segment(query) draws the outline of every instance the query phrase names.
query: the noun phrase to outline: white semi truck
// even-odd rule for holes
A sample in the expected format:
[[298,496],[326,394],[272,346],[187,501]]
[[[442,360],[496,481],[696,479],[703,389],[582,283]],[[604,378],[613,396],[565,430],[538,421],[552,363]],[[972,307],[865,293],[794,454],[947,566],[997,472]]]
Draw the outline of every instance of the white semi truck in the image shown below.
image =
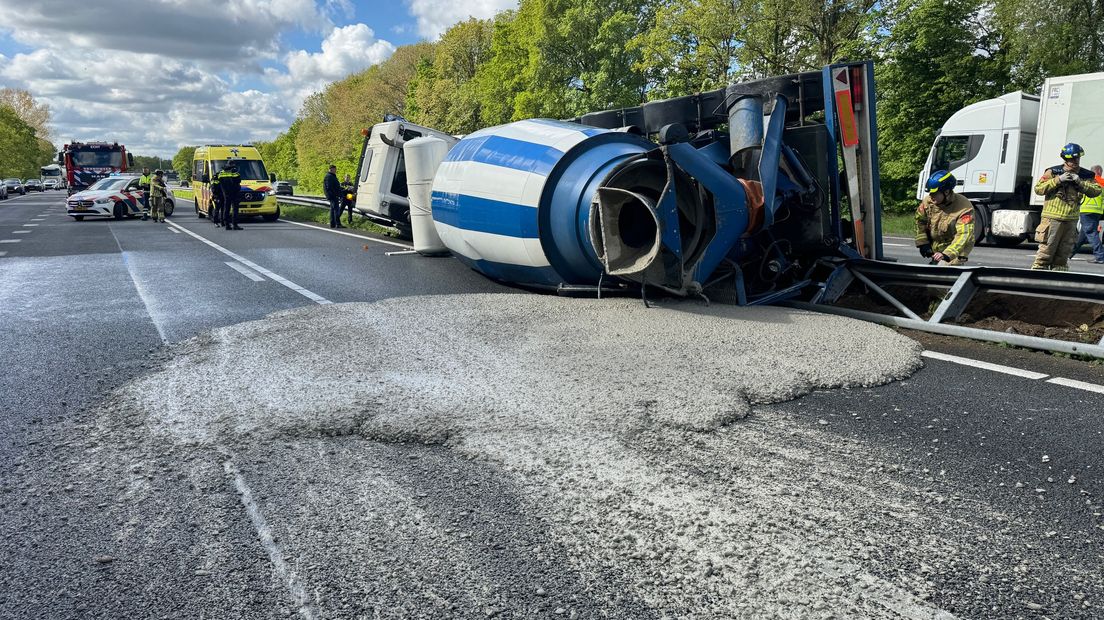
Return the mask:
[[951,116],[937,135],[919,179],[917,199],[922,198],[924,181],[936,170],[947,169],[956,177],[959,191],[975,204],[978,242],[988,241],[1001,245],[1015,245],[1030,237],[1039,221],[1043,198],[1031,191],[1035,181],[1046,168],[1060,164],[1059,151],[1067,142],[1079,143],[1087,151],[1081,165],[1087,167],[1104,161],[1104,72],[1047,78],[1038,97],[1018,91],[969,105]]

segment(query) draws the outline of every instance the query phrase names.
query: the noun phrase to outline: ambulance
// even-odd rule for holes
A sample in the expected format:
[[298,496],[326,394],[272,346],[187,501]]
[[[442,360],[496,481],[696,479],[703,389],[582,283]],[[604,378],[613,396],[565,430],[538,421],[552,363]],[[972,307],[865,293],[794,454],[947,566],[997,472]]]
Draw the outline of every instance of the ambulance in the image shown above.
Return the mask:
[[258,150],[253,145],[203,145],[195,150],[192,166],[192,188],[194,193],[196,214],[201,218],[207,218],[214,206],[213,191],[218,191],[214,182],[217,176],[230,162],[234,163],[241,178],[240,203],[239,216],[260,216],[266,221],[276,221],[280,214],[275,195],[275,174],[268,172]]

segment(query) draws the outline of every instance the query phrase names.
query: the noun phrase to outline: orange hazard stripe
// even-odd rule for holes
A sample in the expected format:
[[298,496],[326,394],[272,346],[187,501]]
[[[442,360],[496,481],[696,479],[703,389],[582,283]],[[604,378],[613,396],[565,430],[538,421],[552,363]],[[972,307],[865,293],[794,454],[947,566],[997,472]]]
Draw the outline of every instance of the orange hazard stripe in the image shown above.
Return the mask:
[[835,95],[843,145],[847,147],[851,147],[856,146],[859,142],[855,117],[851,99],[850,90],[836,90]]

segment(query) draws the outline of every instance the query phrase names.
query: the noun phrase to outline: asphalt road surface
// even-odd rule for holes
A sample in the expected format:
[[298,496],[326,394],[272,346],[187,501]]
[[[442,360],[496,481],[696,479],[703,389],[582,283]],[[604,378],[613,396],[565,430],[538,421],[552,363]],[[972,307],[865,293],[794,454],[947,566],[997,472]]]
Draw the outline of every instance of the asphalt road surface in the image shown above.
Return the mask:
[[[1104,387],[1102,366],[1042,354],[915,334],[927,350],[923,368],[907,379],[879,387],[818,390],[795,400],[755,407],[750,415],[713,432],[644,427],[618,441],[639,448],[639,467],[657,471],[645,502],[609,496],[584,467],[602,454],[560,454],[541,463],[507,465],[429,441],[372,438],[340,431],[187,442],[159,430],[119,396],[119,389],[154,372],[173,374],[180,359],[222,352],[209,341],[231,337],[219,329],[285,311],[409,295],[517,294],[447,259],[408,255],[401,243],[285,222],[244,222],[244,232],[225,232],[192,215],[190,202],[180,201],[168,226],[135,220],[75,222],[65,215],[60,192],[0,201],[0,618],[592,618],[833,617],[1094,618],[1104,616]],[[235,372],[207,378],[212,394],[234,394],[264,368],[235,360]],[[977,249],[976,263],[1025,266],[1032,253],[1025,249]],[[329,335],[354,347],[364,325],[337,321]],[[334,367],[334,390],[363,378],[358,368]],[[704,534],[729,536],[708,558],[685,549],[711,549],[695,537]],[[905,261],[913,248],[886,244]],[[557,478],[540,477],[543,469],[569,472]],[[1102,272],[1081,260],[1073,269]]]
[[[1030,269],[1037,248],[1036,244],[1024,242],[1012,248],[1001,248],[989,245],[975,246],[969,257],[968,265],[1017,268]],[[888,235],[883,241],[883,250],[886,257],[905,263],[928,264],[929,260],[920,256],[913,239]],[[1085,243],[1077,254],[1069,264],[1071,271],[1087,273],[1104,274],[1104,265],[1094,263],[1089,244]]]

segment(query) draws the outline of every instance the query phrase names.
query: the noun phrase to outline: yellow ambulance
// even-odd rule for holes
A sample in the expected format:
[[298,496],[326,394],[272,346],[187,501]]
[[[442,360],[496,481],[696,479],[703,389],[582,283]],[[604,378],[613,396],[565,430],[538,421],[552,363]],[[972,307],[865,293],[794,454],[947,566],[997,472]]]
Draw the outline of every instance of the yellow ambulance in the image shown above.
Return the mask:
[[193,158],[192,177],[196,213],[201,218],[208,217],[214,205],[212,191],[218,188],[212,183],[229,162],[234,162],[241,179],[240,207],[239,216],[262,216],[265,221],[276,221],[280,216],[275,194],[275,175],[268,173],[258,150],[251,145],[205,145],[196,148]]

